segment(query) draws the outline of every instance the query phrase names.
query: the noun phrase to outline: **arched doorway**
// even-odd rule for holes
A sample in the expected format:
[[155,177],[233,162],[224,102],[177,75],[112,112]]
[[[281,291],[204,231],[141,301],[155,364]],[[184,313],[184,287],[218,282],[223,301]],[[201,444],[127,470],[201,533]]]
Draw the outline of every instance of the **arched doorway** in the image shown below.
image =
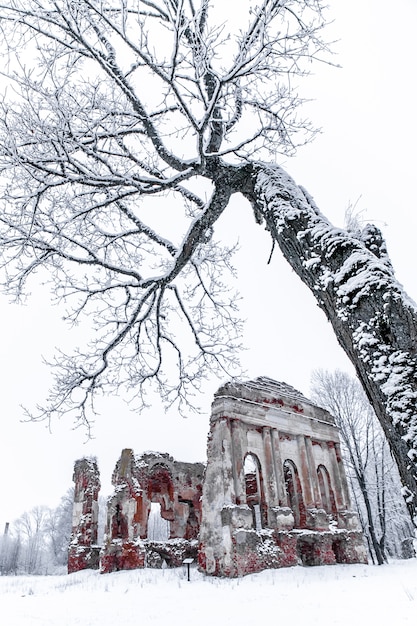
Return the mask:
[[254,454],[250,453],[246,455],[244,463],[244,470],[246,494],[246,504],[252,509],[253,517],[253,525],[256,530],[260,530],[266,526],[266,506],[264,497],[262,473],[260,467],[259,459]]
[[147,529],[147,539],[155,541],[168,541],[170,534],[170,526],[169,521],[163,518],[161,514],[161,506],[159,502],[152,502],[151,507],[148,518]]
[[321,499],[322,508],[330,515],[336,516],[337,512],[335,501],[334,493],[331,487],[330,477],[328,471],[324,465],[319,465],[317,469],[317,473]]
[[117,539],[128,540],[128,524],[126,516],[123,512],[123,508],[121,504],[117,503],[114,509],[114,511],[111,517],[111,539]]
[[287,493],[288,504],[292,511],[294,516],[295,524],[296,528],[306,528],[306,511],[303,498],[301,483],[298,474],[297,468],[294,462],[288,459],[283,462],[283,469],[286,493]]
[[[174,489],[172,477],[170,470],[164,464],[155,464],[150,471],[148,479],[148,485],[147,494],[149,502],[151,503],[147,522],[147,537],[150,538],[149,535],[153,533],[149,528],[149,524],[156,522],[157,517],[161,517],[163,521],[172,522],[174,519]],[[169,531],[167,539],[171,536]],[[162,521],[158,524],[162,527]]]

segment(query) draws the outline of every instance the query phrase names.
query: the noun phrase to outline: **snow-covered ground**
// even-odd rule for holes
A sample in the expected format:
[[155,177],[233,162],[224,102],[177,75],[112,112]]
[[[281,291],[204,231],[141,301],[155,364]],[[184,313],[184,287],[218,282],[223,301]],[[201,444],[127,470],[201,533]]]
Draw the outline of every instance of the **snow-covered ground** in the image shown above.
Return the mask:
[[396,626],[415,626],[417,618],[417,559],[396,561],[384,566],[344,565],[305,568],[301,567],[268,571],[234,580],[206,578],[192,568],[190,583],[182,569],[166,570],[139,570],[102,575],[92,571],[85,571],[66,576],[36,577],[0,577],[0,623],[9,626],[116,626],[188,625],[199,626],[258,625],[263,623],[317,626],[327,624],[334,626],[358,626],[374,624]]

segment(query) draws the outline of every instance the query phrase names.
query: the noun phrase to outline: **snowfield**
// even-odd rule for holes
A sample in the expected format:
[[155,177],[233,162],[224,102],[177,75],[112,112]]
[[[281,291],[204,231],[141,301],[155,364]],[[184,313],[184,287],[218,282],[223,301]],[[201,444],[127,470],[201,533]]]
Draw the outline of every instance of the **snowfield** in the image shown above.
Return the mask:
[[102,575],[95,571],[85,571],[65,576],[36,577],[22,576],[0,577],[1,623],[8,626],[114,626],[119,623],[125,626],[179,625],[218,626],[238,625],[243,626],[261,624],[264,619],[269,623],[300,625],[365,626],[371,624],[407,626],[416,626],[417,612],[417,558],[405,561],[394,561],[385,566],[345,565],[313,567],[298,567],[268,571],[234,580],[207,578],[192,568],[190,583],[183,568],[168,570],[139,570]]

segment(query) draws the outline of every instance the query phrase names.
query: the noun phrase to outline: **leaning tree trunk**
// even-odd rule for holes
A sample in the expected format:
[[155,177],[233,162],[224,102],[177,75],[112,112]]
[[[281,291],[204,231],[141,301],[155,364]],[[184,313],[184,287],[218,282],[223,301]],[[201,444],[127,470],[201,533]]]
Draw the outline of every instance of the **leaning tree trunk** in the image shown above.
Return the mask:
[[267,228],[294,270],[311,290],[333,326],[337,339],[355,366],[359,378],[378,417],[398,466],[403,485],[403,493],[411,516],[416,515],[417,495],[417,417],[416,413],[417,385],[417,313],[415,304],[409,299],[396,279],[380,232],[374,226],[367,226],[362,233],[355,234],[333,227],[319,211],[311,197],[287,175],[280,166],[252,165],[243,193],[251,202],[257,216],[264,219]]

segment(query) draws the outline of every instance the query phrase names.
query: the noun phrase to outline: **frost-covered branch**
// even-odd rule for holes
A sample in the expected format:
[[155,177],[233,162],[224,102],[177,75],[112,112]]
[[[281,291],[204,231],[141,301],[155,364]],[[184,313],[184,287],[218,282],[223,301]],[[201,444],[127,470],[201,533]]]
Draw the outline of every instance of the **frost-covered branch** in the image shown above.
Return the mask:
[[[3,72],[6,87],[0,121],[1,202],[0,237],[6,290],[20,298],[35,275],[51,282],[57,301],[65,304],[67,320],[78,324],[85,315],[94,317],[94,340],[74,355],[60,355],[61,371],[46,411],[79,410],[78,417],[86,420],[90,400],[96,392],[107,387],[141,390],[153,378],[163,396],[186,398],[188,386],[196,386],[209,366],[218,371],[233,370],[239,333],[234,294],[230,294],[222,271],[231,271],[230,252],[213,240],[213,227],[232,195],[246,184],[246,168],[219,158],[264,151],[270,141],[284,152],[298,143],[288,136],[308,128],[291,117],[297,101],[275,82],[302,71],[295,59],[325,49],[317,36],[323,24],[319,2],[262,3],[246,31],[228,34],[211,19],[209,3],[158,1],[151,2],[79,0],[16,0],[0,5],[0,20],[5,42]],[[232,39],[236,51],[225,64],[220,58]],[[176,375],[171,383],[164,369],[174,362]],[[291,6],[299,7],[300,15],[289,13]],[[255,79],[262,76],[262,87]]]

